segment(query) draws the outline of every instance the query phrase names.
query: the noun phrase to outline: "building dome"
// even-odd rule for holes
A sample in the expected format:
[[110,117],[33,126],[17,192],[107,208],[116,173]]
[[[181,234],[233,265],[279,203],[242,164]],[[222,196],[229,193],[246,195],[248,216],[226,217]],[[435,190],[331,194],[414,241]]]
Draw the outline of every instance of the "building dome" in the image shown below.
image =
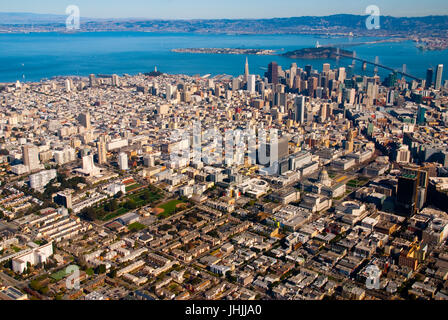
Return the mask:
[[329,177],[328,173],[324,168],[320,173],[318,178],[318,182],[323,185],[329,187],[332,185],[332,181]]

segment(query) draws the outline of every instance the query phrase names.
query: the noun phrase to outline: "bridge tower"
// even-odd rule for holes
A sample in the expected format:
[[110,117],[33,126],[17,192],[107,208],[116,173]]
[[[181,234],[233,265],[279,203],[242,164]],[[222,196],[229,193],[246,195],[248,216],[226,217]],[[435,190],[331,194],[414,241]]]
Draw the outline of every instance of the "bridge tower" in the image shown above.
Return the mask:
[[352,62],[352,65],[355,66],[356,64],[356,56],[357,58],[356,53],[354,50],[353,54],[353,58],[354,58]]
[[375,58],[375,66],[374,71],[375,77],[378,73],[379,58],[377,55]]
[[405,75],[407,72],[407,65],[405,64],[403,64],[402,69],[402,83],[406,82],[405,81]]
[[337,48],[336,51],[336,59],[337,63],[339,63],[340,55],[340,48]]

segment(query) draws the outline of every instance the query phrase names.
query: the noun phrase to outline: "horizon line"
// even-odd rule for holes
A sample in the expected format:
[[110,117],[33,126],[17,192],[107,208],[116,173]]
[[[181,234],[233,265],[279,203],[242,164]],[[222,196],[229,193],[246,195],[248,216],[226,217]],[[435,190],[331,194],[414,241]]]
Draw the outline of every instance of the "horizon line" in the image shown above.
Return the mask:
[[[113,19],[120,20],[152,20],[156,21],[161,20],[184,21],[193,20],[262,20],[285,19],[301,18],[312,17],[329,17],[343,15],[365,17],[370,15],[368,14],[340,13],[331,13],[333,14],[319,15],[312,15],[290,16],[265,17],[239,18],[161,18],[139,17],[82,17],[81,15],[81,19],[88,19],[109,20]],[[21,14],[44,15],[60,17],[66,17],[66,14],[48,13],[38,13],[34,12],[18,11],[0,11],[0,14]],[[408,18],[410,19],[415,18],[438,17],[448,17],[448,13],[444,14],[433,14],[423,15],[407,16],[385,15],[380,15],[380,17],[397,18]]]

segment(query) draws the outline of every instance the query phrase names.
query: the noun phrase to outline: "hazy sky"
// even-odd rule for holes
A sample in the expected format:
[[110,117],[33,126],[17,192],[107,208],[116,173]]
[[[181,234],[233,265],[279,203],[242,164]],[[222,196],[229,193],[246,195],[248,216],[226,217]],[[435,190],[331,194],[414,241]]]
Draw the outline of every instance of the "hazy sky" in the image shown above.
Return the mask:
[[0,5],[0,12],[24,12],[65,14],[65,8],[70,4],[79,5],[81,16],[99,18],[119,18],[132,17],[174,19],[209,18],[261,18],[284,17],[314,15],[326,15],[338,13],[365,14],[366,6],[375,5],[379,7],[382,15],[405,16],[439,15],[448,14],[448,0],[442,0],[120,0],[37,0],[1,0]]

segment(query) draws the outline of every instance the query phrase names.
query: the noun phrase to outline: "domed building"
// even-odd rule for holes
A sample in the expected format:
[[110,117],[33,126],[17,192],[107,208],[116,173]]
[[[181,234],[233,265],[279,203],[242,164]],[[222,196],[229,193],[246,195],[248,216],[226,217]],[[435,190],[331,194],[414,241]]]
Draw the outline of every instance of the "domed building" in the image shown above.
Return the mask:
[[331,187],[332,183],[332,179],[330,178],[326,169],[322,169],[322,170],[319,175],[318,179],[318,183],[322,184],[322,185],[327,187]]
[[303,183],[304,189],[313,193],[318,194],[324,195],[330,198],[337,198],[343,196],[346,190],[346,186],[345,183],[338,183],[334,184],[332,179],[329,176],[327,170],[323,168],[316,179],[312,181],[308,181]]

